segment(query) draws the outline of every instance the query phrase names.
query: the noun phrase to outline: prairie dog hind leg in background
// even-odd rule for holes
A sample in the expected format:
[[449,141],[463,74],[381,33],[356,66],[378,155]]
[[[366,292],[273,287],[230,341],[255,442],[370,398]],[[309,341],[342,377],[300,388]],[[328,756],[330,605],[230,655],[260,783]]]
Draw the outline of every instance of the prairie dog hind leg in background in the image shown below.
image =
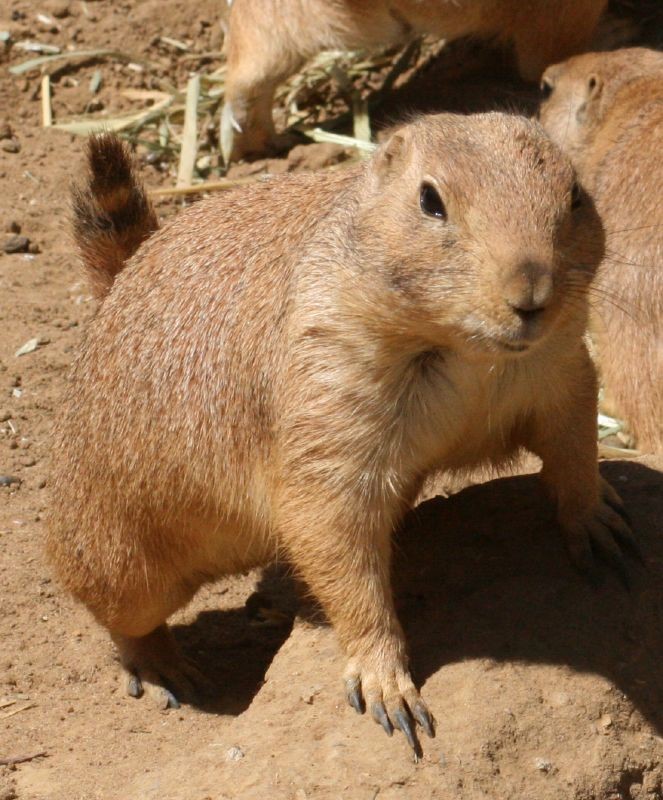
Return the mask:
[[548,96],[541,107],[541,120],[553,139],[569,154],[595,204],[606,231],[606,252],[595,282],[592,331],[605,395],[605,411],[626,421],[638,449],[650,452],[663,451],[663,200],[660,193],[663,185],[663,53],[641,48],[630,48],[613,52],[585,54],[548,69],[542,83]]
[[[56,441],[54,475],[67,476],[56,485],[47,549],[64,584],[108,630],[118,646],[133,695],[147,690],[173,705],[172,691],[188,693],[199,676],[174,648],[165,623],[205,582],[264,563],[284,553],[321,603],[348,657],[345,681],[348,700],[390,730],[396,725],[418,749],[413,719],[432,735],[433,721],[410,677],[405,639],[394,608],[390,582],[391,536],[430,472],[499,464],[525,447],[542,457],[542,480],[551,495],[571,558],[582,569],[589,569],[596,551],[622,570],[620,546],[633,544],[615,492],[598,476],[595,373],[584,344],[588,288],[601,254],[601,227],[590,203],[582,201],[570,163],[533,122],[502,114],[426,116],[398,130],[368,161],[341,171],[278,177],[199,202],[153,233],[154,219],[120,141],[109,135],[89,141],[90,178],[75,196],[75,234],[101,304],[76,359]],[[118,256],[128,261],[118,273]]]
[[250,154],[261,153],[279,143],[272,119],[272,106],[275,88],[297,70],[305,61],[323,50],[373,50],[406,42],[413,37],[428,34],[449,40],[467,36],[491,39],[513,47],[519,72],[527,80],[538,81],[546,66],[587,49],[607,0],[533,0],[526,2],[518,0],[363,0],[233,0],[226,14],[228,69],[221,125],[221,148],[226,162]]

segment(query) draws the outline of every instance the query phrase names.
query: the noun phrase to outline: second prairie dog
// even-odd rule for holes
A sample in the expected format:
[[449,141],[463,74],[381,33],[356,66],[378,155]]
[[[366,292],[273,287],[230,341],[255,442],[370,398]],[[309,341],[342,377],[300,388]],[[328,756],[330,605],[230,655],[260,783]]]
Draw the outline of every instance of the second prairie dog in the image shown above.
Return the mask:
[[[165,621],[206,582],[285,555],[322,604],[347,655],[346,692],[356,709],[366,707],[385,728],[400,727],[417,748],[409,712],[431,734],[432,720],[409,674],[406,643],[394,607],[390,584],[391,536],[429,473],[503,462],[524,447],[538,454],[569,552],[579,568],[590,568],[593,549],[616,561],[630,531],[616,510],[619,500],[597,469],[595,372],[584,343],[588,288],[601,255],[601,227],[590,203],[580,201],[571,165],[537,125],[517,116],[427,116],[398,130],[367,162],[336,172],[283,176],[210,198],[185,210],[156,233],[123,147],[112,135],[90,141],[90,179],[75,195],[75,231],[100,304],[75,363],[54,449],[56,482],[47,548],[64,584],[111,633],[128,674],[130,694],[148,692],[173,705],[171,690],[188,695],[200,675],[175,649]],[[113,239],[122,251],[142,237],[147,239],[114,279]],[[589,232],[592,252],[581,240]]]
[[228,69],[221,125],[221,148],[226,161],[235,160],[246,154],[262,152],[277,141],[272,118],[272,105],[275,88],[311,57],[326,49],[350,50],[379,48],[400,43],[418,35],[429,34],[450,40],[470,35],[513,45],[518,68],[523,78],[537,82],[546,66],[587,49],[607,0],[462,0],[305,0],[233,0],[227,18],[227,47]]
[[593,292],[594,320],[593,327],[604,388],[606,411],[626,421],[639,449],[652,452],[663,450],[663,200],[660,193],[663,185],[663,53],[634,47],[609,53],[595,53],[577,57],[547,70],[543,80],[549,96],[541,108],[541,120],[553,139],[568,152],[595,203],[606,232],[606,254]]

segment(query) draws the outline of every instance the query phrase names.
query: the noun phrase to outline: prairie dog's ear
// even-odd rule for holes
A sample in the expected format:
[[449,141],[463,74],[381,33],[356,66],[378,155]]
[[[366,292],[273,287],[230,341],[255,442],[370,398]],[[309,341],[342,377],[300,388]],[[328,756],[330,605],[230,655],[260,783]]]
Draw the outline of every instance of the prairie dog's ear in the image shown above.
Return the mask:
[[589,115],[589,111],[595,109],[601,98],[603,87],[603,81],[601,77],[594,72],[585,79],[583,87],[583,100],[577,109],[576,114],[576,118],[579,123],[583,123]]
[[603,82],[599,75],[592,73],[587,79],[586,83],[587,99],[596,99],[601,93],[603,86]]
[[374,168],[377,175],[380,180],[386,179],[392,175],[401,172],[409,152],[412,133],[408,127],[403,127],[396,130],[384,144],[380,145],[375,154],[374,159]]
[[540,83],[540,88],[542,99],[545,100],[551,96],[553,92],[561,70],[560,65],[554,65],[547,68],[543,74]]

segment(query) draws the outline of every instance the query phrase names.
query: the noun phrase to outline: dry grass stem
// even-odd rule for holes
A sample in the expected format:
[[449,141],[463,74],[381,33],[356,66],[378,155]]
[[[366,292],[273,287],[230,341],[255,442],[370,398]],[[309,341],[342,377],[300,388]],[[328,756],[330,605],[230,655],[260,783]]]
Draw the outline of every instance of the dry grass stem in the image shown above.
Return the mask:
[[51,88],[49,75],[45,74],[42,78],[41,83],[41,100],[42,122],[42,127],[50,127],[52,124]]
[[177,180],[177,187],[191,186],[196,159],[197,149],[197,138],[198,104],[200,93],[200,75],[195,75],[188,82],[186,97],[184,125]]

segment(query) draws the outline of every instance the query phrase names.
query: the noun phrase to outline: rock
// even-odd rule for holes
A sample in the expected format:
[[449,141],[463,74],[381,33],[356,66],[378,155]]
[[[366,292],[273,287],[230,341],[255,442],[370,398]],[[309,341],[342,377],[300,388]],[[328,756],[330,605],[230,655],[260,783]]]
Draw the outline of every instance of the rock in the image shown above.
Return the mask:
[[51,15],[57,19],[61,19],[69,16],[71,12],[69,0],[45,0],[47,1],[43,4],[45,8]]
[[19,348],[15,353],[15,357],[19,357],[30,353],[35,351],[39,346],[39,338],[32,338]]
[[608,714],[603,714],[598,723],[598,727],[601,733],[607,734],[613,726],[613,722],[612,717]]
[[0,486],[5,487],[16,485],[20,485],[22,481],[19,477],[8,475],[0,475]]
[[46,14],[40,13],[36,15],[36,20],[39,30],[48,33],[57,33],[60,31],[60,27],[57,23],[54,18]]
[[13,130],[9,124],[5,119],[0,122],[0,140],[5,140],[13,138]]
[[1,147],[3,151],[16,154],[16,153],[20,152],[21,148],[20,143],[15,139],[3,139],[2,142]]
[[8,409],[1,409],[0,412],[0,423],[5,422],[11,419],[13,415],[11,411]]
[[30,467],[36,465],[36,459],[32,456],[28,455],[20,456],[20,462],[22,466],[26,467]]
[[225,760],[229,762],[238,761],[245,757],[244,751],[240,747],[236,746],[232,746],[226,751],[225,756]]
[[7,226],[6,230],[10,233],[17,234],[21,234],[21,224],[16,221],[11,221]]
[[31,244],[30,238],[16,234],[9,238],[2,247],[3,251],[8,254],[17,253],[23,253],[28,252]]

